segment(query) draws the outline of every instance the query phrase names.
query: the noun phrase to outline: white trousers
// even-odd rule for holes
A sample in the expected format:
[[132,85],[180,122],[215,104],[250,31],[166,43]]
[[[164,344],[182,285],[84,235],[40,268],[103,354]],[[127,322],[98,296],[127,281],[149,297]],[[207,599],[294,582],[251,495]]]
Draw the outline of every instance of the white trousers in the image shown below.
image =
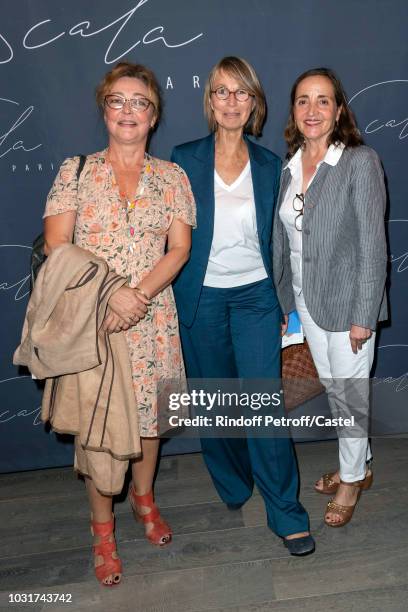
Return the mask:
[[[345,482],[353,482],[364,478],[366,470],[365,463],[372,458],[371,451],[367,436],[369,409],[369,377],[374,357],[375,333],[364,343],[362,348],[356,355],[352,351],[348,332],[333,332],[322,329],[314,322],[306,307],[302,292],[300,295],[295,295],[297,311],[320,379],[326,390],[331,411],[333,417],[356,415],[365,419],[365,424],[359,433],[355,434],[353,429],[353,437],[344,437],[344,428],[339,438],[339,454],[340,478]],[[354,380],[357,393],[346,393],[345,388],[353,386]],[[340,379],[348,379],[347,383],[342,383]]]

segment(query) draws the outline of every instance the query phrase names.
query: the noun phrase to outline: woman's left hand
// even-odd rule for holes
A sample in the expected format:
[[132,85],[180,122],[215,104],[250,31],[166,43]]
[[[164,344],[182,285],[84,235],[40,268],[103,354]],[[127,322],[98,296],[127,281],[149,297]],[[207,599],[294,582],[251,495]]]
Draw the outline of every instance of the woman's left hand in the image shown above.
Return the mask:
[[358,350],[362,350],[364,343],[371,337],[372,333],[371,329],[355,325],[352,325],[350,330],[350,334],[349,334],[351,346],[353,353],[357,354]]
[[[108,307],[103,324],[103,330],[109,333],[119,332],[123,330],[124,331],[128,330],[131,325],[125,321],[118,315],[109,307]],[[136,319],[132,324],[134,325],[136,323]]]

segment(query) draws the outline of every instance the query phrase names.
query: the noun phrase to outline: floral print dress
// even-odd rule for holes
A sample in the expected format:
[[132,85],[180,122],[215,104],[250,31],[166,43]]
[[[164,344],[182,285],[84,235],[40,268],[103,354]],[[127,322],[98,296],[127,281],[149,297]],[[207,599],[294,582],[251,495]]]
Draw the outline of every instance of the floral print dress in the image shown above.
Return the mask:
[[[174,217],[195,228],[195,203],[187,176],[181,168],[175,164],[146,155],[139,181],[137,198],[130,205],[122,200],[106,150],[88,156],[79,180],[76,176],[80,157],[69,158],[64,161],[48,196],[44,217],[73,210],[77,212],[74,239],[75,244],[106,260],[110,268],[120,275],[127,277],[129,286],[134,287],[151,271],[164,254],[169,228]],[[157,382],[170,380],[183,382],[185,378],[175,303],[170,285],[153,298],[146,317],[125,332],[132,367],[133,383],[139,411],[140,435],[144,437],[155,437],[159,434],[157,412]]]

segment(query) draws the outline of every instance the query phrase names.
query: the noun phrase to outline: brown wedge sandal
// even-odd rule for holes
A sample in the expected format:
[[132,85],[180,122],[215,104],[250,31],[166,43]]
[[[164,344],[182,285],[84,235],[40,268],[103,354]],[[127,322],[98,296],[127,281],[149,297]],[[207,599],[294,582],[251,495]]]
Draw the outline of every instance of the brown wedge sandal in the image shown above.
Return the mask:
[[[315,483],[314,487],[315,491],[321,494],[332,495],[336,493],[340,483],[333,480],[334,475],[335,476],[336,472],[333,472],[325,474],[320,478],[323,482],[323,487],[318,489],[317,485],[319,481]],[[361,482],[361,490],[368,490],[372,486],[373,478],[373,472],[369,466],[367,470],[366,476]]]
[[333,472],[322,475],[321,479],[323,482],[323,487],[318,489],[317,485],[319,481],[315,483],[314,487],[315,491],[321,494],[325,494],[330,495],[335,494],[338,488],[339,483],[333,480],[334,475],[335,477],[336,472]]
[[[333,527],[341,527],[345,525],[350,521],[352,517],[362,491],[367,488],[368,488],[365,483],[367,476],[364,480],[348,483],[350,482],[339,481],[343,484],[352,487],[358,488],[358,493],[357,498],[355,504],[351,506],[347,506],[339,504],[332,499],[328,502],[325,514],[324,521],[328,526]],[[326,517],[329,512],[333,512],[341,516],[341,520],[334,522],[329,521]],[[371,479],[372,481],[372,474]]]

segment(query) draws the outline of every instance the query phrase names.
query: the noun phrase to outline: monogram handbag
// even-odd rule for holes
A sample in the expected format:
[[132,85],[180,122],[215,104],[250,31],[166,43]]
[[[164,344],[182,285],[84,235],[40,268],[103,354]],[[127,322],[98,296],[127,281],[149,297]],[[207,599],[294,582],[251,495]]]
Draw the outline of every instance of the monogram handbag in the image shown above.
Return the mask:
[[318,374],[307,341],[300,344],[293,344],[287,347],[282,350],[282,379],[286,410],[289,411],[324,392],[325,390],[319,379]]
[[[31,290],[33,287],[39,271],[42,265],[45,261],[47,257],[44,252],[44,234],[42,233],[38,236],[37,236],[33,243],[32,249],[30,266],[31,278]],[[76,176],[78,182],[86,160],[86,155],[80,155],[79,163]]]

